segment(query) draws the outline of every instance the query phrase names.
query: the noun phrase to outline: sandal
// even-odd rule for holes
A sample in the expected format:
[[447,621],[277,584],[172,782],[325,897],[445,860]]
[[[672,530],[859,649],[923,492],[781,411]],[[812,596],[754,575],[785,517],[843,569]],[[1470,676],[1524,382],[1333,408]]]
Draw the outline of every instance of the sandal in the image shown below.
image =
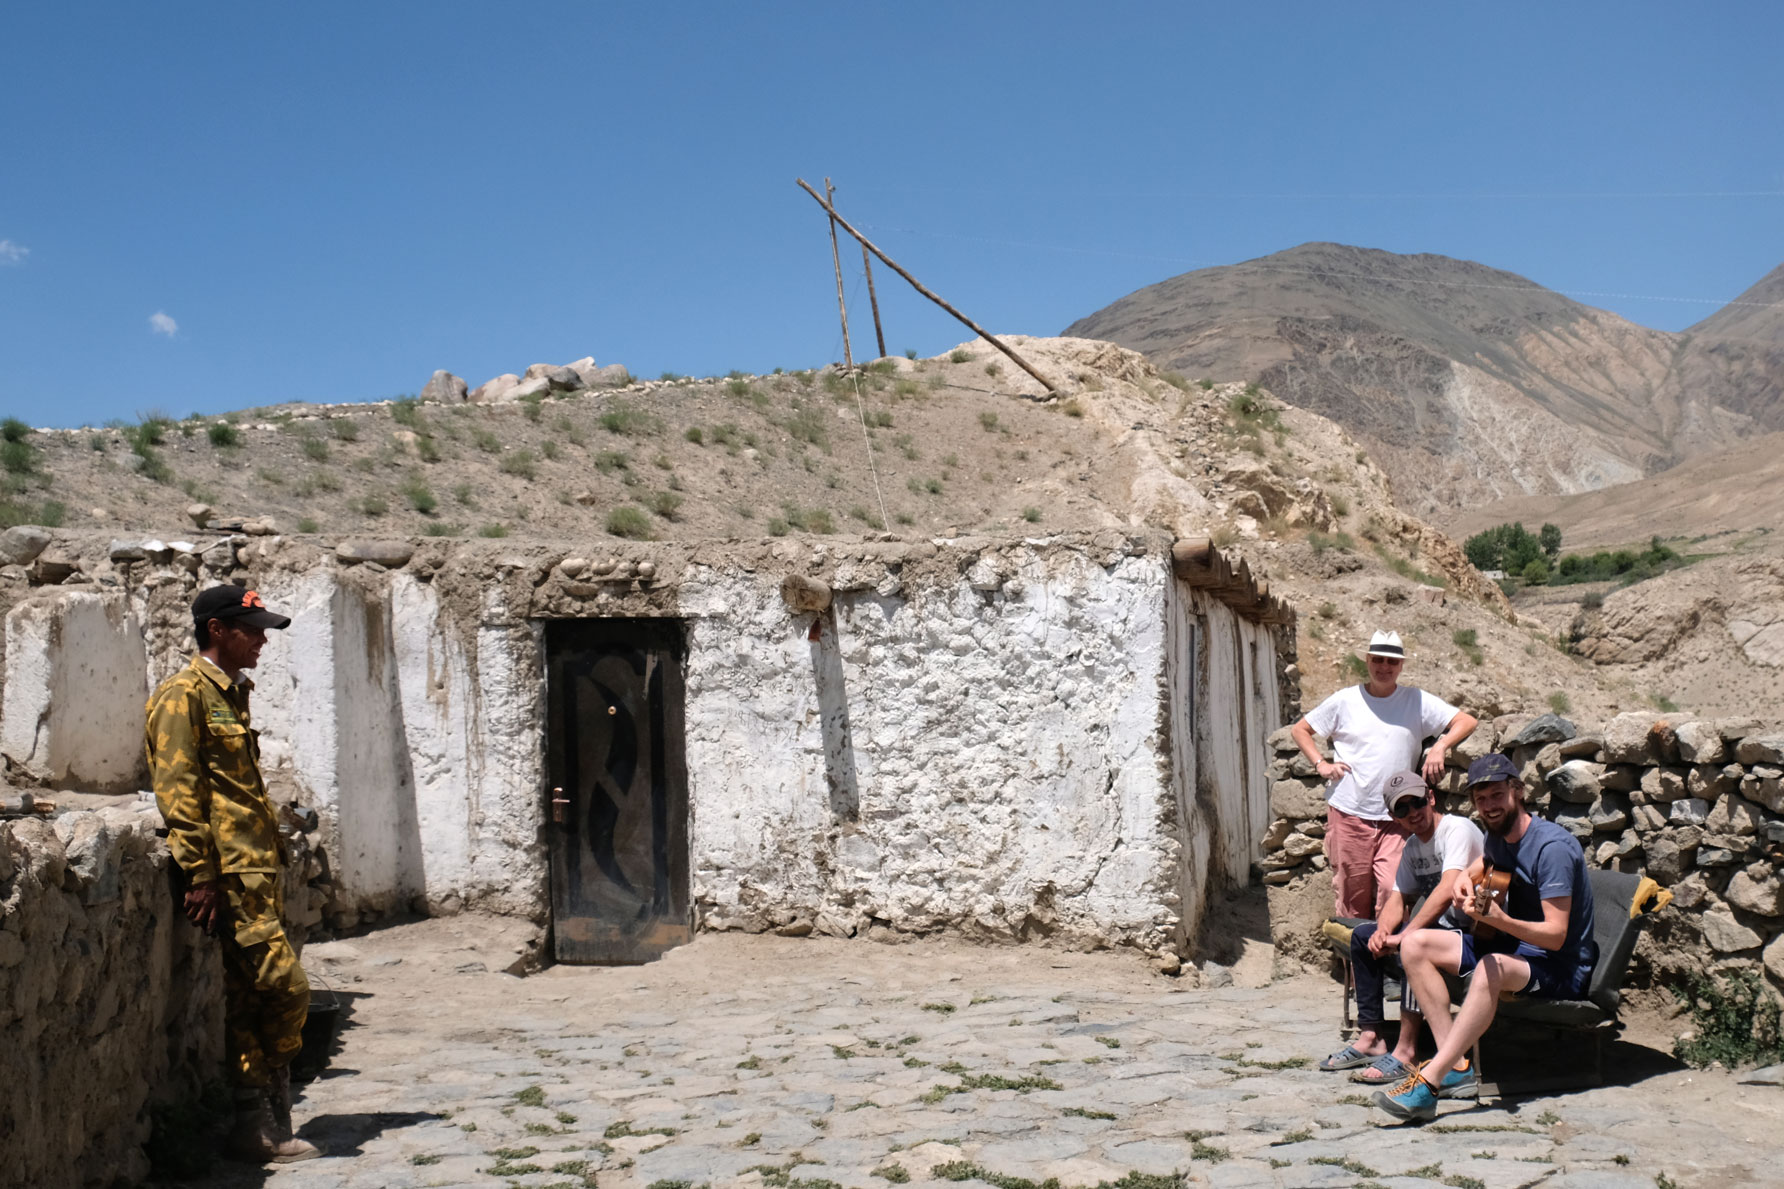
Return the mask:
[[1352,1074],[1350,1080],[1360,1084],[1380,1086],[1393,1086],[1415,1072],[1414,1068],[1405,1064],[1390,1052],[1375,1058],[1366,1068]]
[[1351,1069],[1366,1065],[1376,1059],[1361,1051],[1353,1045],[1348,1045],[1343,1049],[1325,1058],[1317,1065],[1319,1070],[1328,1072]]

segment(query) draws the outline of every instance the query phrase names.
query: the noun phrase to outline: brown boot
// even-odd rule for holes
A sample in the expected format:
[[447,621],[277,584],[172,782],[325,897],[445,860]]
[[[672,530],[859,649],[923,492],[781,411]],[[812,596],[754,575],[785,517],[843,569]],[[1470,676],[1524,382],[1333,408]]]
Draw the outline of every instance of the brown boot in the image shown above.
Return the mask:
[[251,1163],[289,1163],[315,1158],[324,1154],[320,1147],[292,1136],[288,1126],[281,1128],[276,1121],[269,1094],[260,1093],[248,1100],[238,1097],[235,1124],[228,1141],[229,1154],[236,1159]]

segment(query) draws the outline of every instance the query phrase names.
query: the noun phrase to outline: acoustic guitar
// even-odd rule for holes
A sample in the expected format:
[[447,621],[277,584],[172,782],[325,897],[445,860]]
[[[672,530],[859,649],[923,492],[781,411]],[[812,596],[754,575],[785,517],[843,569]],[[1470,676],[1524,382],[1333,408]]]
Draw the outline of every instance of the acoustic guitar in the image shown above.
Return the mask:
[[[1473,894],[1473,912],[1484,915],[1492,904],[1504,904],[1512,883],[1513,872],[1494,868],[1491,864],[1485,864],[1481,879],[1475,884]],[[1497,935],[1497,929],[1477,919],[1472,925],[1471,931],[1478,940]]]

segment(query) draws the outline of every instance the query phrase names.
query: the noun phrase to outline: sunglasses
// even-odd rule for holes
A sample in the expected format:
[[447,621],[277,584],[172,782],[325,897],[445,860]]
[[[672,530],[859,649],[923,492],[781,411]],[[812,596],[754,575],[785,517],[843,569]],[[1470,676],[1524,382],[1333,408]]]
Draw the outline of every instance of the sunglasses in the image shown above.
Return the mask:
[[1401,799],[1390,806],[1390,813],[1394,819],[1405,819],[1428,804],[1428,795],[1426,799],[1414,800],[1409,797]]

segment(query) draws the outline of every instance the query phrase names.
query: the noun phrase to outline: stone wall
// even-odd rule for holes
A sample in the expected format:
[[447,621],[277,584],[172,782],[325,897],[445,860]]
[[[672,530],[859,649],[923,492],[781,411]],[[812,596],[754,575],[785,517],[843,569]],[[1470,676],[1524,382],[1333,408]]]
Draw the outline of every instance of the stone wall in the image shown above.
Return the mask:
[[[1471,813],[1463,772],[1469,762],[1493,749],[1506,753],[1520,766],[1533,810],[1559,823],[1580,840],[1588,865],[1646,874],[1674,892],[1674,902],[1649,922],[1638,947],[1632,982],[1674,982],[1691,973],[1762,969],[1775,989],[1784,989],[1784,745],[1784,731],[1755,719],[1698,720],[1682,714],[1625,713],[1589,732],[1554,714],[1507,716],[1485,723],[1449,756],[1440,805],[1446,812]],[[1324,944],[1314,938],[1319,924],[1331,912],[1331,883],[1323,850],[1325,789],[1284,728],[1271,736],[1271,823],[1264,835],[1258,864],[1271,891],[1273,928],[1284,951],[1307,960],[1319,960]]]
[[[74,798],[107,803],[98,809],[0,821],[0,1087],[0,1152],[4,1152],[5,1183],[49,1187],[138,1181],[149,1170],[142,1146],[149,1136],[151,1105],[192,1098],[206,1082],[222,1077],[222,977],[216,946],[185,921],[174,904],[167,876],[168,851],[155,832],[162,823],[151,802],[133,798]],[[286,892],[301,883],[311,858],[304,836],[292,834]]]

